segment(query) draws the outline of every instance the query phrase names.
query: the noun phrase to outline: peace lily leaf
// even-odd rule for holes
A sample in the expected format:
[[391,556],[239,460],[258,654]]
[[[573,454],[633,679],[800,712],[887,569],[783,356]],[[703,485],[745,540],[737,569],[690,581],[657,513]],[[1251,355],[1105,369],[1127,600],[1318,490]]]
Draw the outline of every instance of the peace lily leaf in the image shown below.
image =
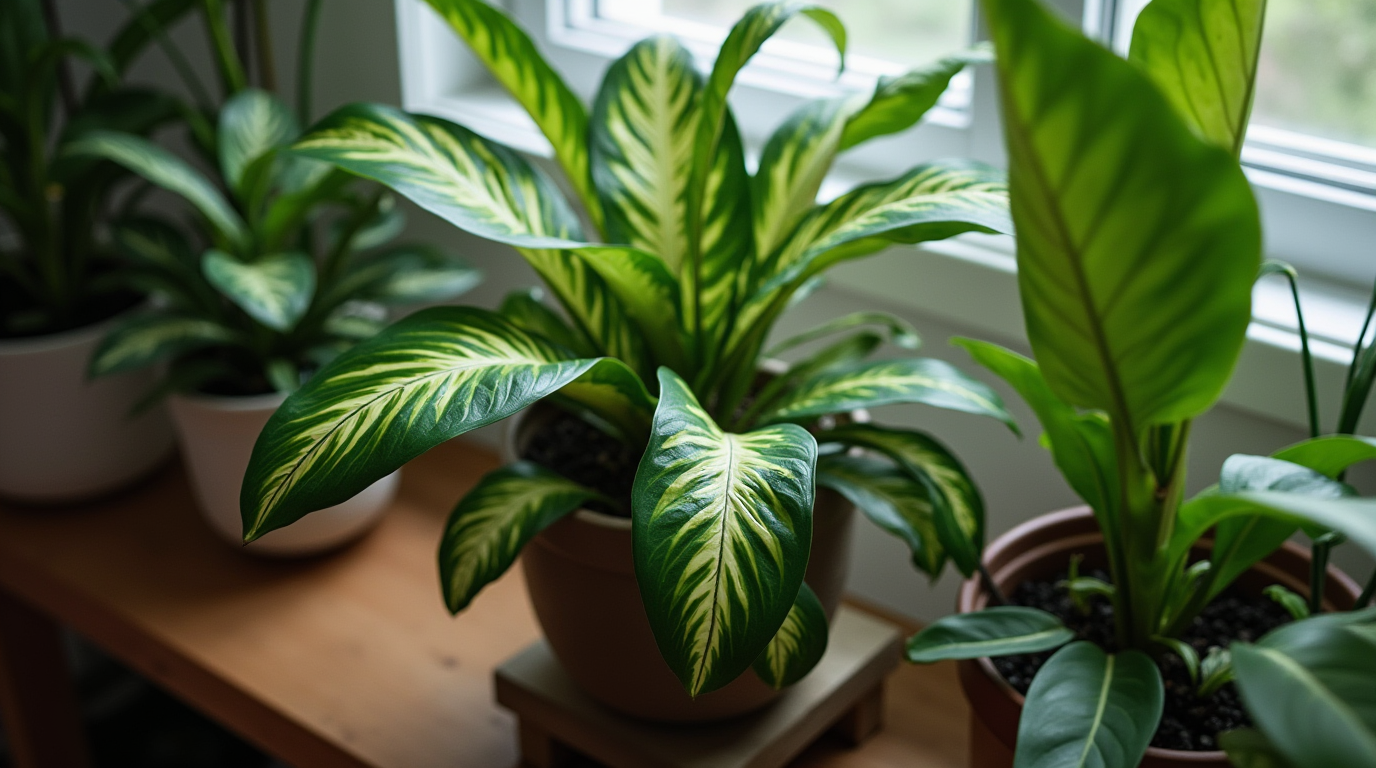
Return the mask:
[[905,657],[911,662],[924,664],[956,659],[969,659],[1040,652],[1057,648],[1073,640],[1075,635],[1054,615],[1038,609],[1015,606],[995,606],[976,612],[950,615],[936,621],[908,640]]
[[236,343],[240,340],[233,331],[217,323],[193,317],[181,317],[162,314],[152,314],[134,318],[120,325],[100,342],[88,365],[88,377],[94,378],[143,367],[191,350],[208,346]]
[[1306,467],[1330,478],[1336,478],[1354,464],[1376,459],[1376,438],[1348,435],[1329,435],[1304,441],[1280,450],[1272,457]]
[[1235,495],[1200,495],[1181,505],[1169,548],[1175,552],[1184,552],[1209,529],[1233,517],[1262,514],[1296,525],[1310,525],[1341,532],[1372,554],[1376,554],[1376,499],[1340,498],[1326,498],[1273,491],[1245,491]]
[[1286,759],[1264,735],[1254,729],[1238,729],[1219,734],[1218,741],[1226,752],[1231,763],[1238,768],[1292,768],[1292,764]]
[[895,77],[889,76],[881,77],[868,103],[849,116],[842,135],[839,149],[843,151],[875,137],[897,133],[913,126],[936,104],[949,85],[952,78],[970,64],[987,63],[993,60],[991,49],[982,45],[942,59],[927,67],[913,70]]
[[1010,196],[1018,240],[1019,283],[1029,339],[1049,387],[1066,404],[1107,412],[1115,428],[1135,439],[1150,425],[1183,421],[1204,412],[1218,398],[1236,363],[1250,319],[1251,290],[1260,262],[1260,225],[1256,203],[1238,162],[1227,151],[1195,137],[1144,73],[1045,10],[1036,0],[986,0],[990,29],[997,49],[1005,131],[1010,152]]
[[817,486],[829,488],[841,494],[879,527],[901,539],[910,547],[913,565],[934,579],[939,575],[946,561],[946,554],[937,535],[930,488],[914,480],[903,471],[887,463],[868,458],[841,454],[824,456],[817,461]]
[[798,385],[761,417],[762,422],[796,421],[823,415],[888,404],[914,402],[996,418],[1016,431],[1016,425],[997,394],[986,385],[970,377],[943,361],[923,358],[908,358],[860,364],[843,370],[824,372]]
[[797,425],[781,425],[744,434],[724,433],[701,407],[686,384],[668,368],[659,369],[660,398],[648,447],[641,461],[633,488],[633,537],[636,574],[652,629],[663,657],[692,697],[714,690],[734,680],[759,657],[783,625],[802,582],[810,548],[816,442]]
[[198,171],[176,156],[147,140],[136,136],[105,131],[91,131],[64,147],[64,154],[75,156],[91,156],[110,160],[141,176],[153,184],[183,197],[206,217],[214,228],[235,248],[246,247],[249,240],[247,226],[214,185]]
[[825,653],[828,637],[828,623],[824,609],[816,595],[804,582],[783,624],[752,666],[758,676],[776,690],[792,685],[800,680],[813,669]]
[[1154,0],[1141,11],[1133,30],[1129,59],[1148,73],[1178,112],[1202,137],[1240,155],[1251,110],[1266,7],[1266,0],[1229,0],[1225,3],[1202,0]]
[[532,462],[520,461],[487,474],[459,502],[449,516],[440,547],[439,560],[445,601],[451,613],[462,612],[483,587],[500,577],[510,566],[523,547],[540,531],[592,500],[599,499],[601,495]]
[[1164,692],[1160,674],[1151,658],[1135,649],[1109,656],[1090,641],[1076,641],[1056,652],[1037,673],[1027,694],[1016,742],[1015,768],[1132,768],[1140,762],[1158,725],[1163,708]]
[[920,339],[911,323],[891,313],[875,311],[861,311],[839,317],[777,343],[764,353],[766,357],[773,357],[785,351],[831,334],[856,327],[868,325],[878,326],[887,330],[890,342],[906,349],[917,349],[920,345]]
[[617,360],[567,359],[567,353],[520,330],[492,312],[466,307],[437,307],[414,313],[333,360],[286,400],[269,421],[254,448],[240,496],[245,535],[248,542],[292,522],[311,511],[340,503],[435,445],[470,430],[500,420],[567,385],[594,368],[623,367]]
[[584,106],[547,62],[526,33],[501,11],[480,0],[427,0],[484,64],[493,76],[526,110],[551,144],[555,155],[596,225],[601,226],[602,214],[592,183],[585,141],[588,129],[588,119]]
[[595,352],[589,342],[583,338],[562,318],[540,300],[543,292],[538,287],[523,291],[514,291],[507,295],[499,309],[499,314],[522,330],[570,350],[580,356],[594,356]]
[[756,175],[752,178],[751,193],[754,210],[754,231],[756,252],[769,255],[783,242],[796,225],[814,206],[820,186],[838,151],[847,116],[855,110],[848,98],[812,100],[806,103],[787,118],[771,135],[763,150]]
[[278,254],[264,257],[250,263],[241,262],[226,253],[213,249],[203,254],[202,271],[208,282],[251,317],[272,329],[285,332],[294,327],[307,310],[315,289],[315,267],[309,256],[299,253]]
[[958,569],[967,577],[978,569],[984,546],[984,507],[982,497],[963,466],[949,450],[929,436],[915,431],[886,428],[868,424],[848,424],[816,435],[819,443],[837,442],[845,445],[873,450],[883,454],[892,460],[915,480],[928,486],[931,492],[936,530],[944,548]]
[[299,134],[299,127],[290,109],[274,96],[262,90],[248,89],[231,96],[219,114],[218,144],[220,167],[225,179],[231,188],[243,192],[246,168],[271,150],[288,145]]

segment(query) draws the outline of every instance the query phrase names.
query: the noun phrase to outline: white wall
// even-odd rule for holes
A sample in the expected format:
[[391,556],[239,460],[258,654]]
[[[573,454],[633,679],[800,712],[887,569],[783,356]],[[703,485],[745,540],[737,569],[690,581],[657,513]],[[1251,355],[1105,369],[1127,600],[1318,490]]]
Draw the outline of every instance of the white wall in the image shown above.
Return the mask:
[[[991,537],[1034,515],[1078,503],[1036,441],[1037,426],[1029,410],[1000,383],[996,383],[1027,434],[1021,441],[995,422],[918,406],[887,407],[874,413],[878,421],[925,428],[953,447],[980,483],[986,499]],[[401,101],[393,5],[382,0],[327,0],[319,37],[317,114],[330,107],[354,100]],[[950,610],[958,580],[951,574],[934,586],[910,567],[904,546],[861,520],[850,586],[857,596],[916,618],[931,619]],[[1227,407],[1220,407],[1196,423],[1191,458],[1191,493],[1212,483],[1225,456],[1240,452],[1264,454],[1305,437],[1297,428]],[[494,308],[508,290],[536,284],[535,276],[513,251],[463,234],[430,215],[413,210],[409,236],[438,242],[467,257],[487,273],[487,281],[467,298],[473,304]],[[789,332],[841,314],[862,309],[888,308],[916,323],[926,343],[922,354],[942,357],[989,381],[961,352],[946,345],[951,335],[981,335],[924,314],[885,306],[883,301],[852,290],[825,288],[783,320],[779,331]],[[118,0],[62,0],[70,29],[104,37],[123,12]],[[291,73],[298,0],[273,0],[274,12],[281,15],[276,46],[284,71]],[[1335,561],[1363,580],[1371,571],[1371,561],[1349,545],[1338,552]],[[166,65],[156,53],[136,70],[137,76],[167,81]],[[178,39],[200,46],[199,26],[180,31]],[[1370,492],[1374,472],[1358,475],[1356,484]],[[903,253],[876,257],[902,261]],[[912,268],[911,279],[922,280],[921,270]],[[494,440],[490,429],[476,437]],[[992,339],[1017,346],[1015,339]]]

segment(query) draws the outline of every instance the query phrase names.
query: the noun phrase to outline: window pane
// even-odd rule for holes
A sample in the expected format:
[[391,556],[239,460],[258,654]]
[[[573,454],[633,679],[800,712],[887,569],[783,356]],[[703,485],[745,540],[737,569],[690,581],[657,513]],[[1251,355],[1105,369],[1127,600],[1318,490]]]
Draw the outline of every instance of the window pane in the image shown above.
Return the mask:
[[[860,2],[841,0],[813,0],[817,4],[835,10],[848,29],[851,53],[899,64],[905,68],[926,63],[964,48],[971,40],[972,0],[867,0]],[[598,0],[598,16],[636,23],[644,23],[649,15],[689,20],[726,29],[758,0],[662,0],[656,3],[649,0]],[[778,38],[830,46],[824,36],[803,19],[785,25]]]

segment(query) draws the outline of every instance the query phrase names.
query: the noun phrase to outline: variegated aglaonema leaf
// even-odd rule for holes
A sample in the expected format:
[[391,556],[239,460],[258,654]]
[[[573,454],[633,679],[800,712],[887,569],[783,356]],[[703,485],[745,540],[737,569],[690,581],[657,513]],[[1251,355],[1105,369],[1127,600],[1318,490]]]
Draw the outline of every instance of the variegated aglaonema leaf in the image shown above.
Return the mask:
[[969,577],[978,569],[984,546],[984,504],[981,496],[962,464],[946,447],[929,436],[916,431],[886,428],[868,424],[848,424],[819,434],[816,439],[823,444],[832,442],[879,452],[893,461],[916,481],[929,487],[936,529],[945,551],[964,576]]
[[222,325],[201,318],[155,313],[132,318],[117,327],[101,341],[89,362],[88,375],[93,378],[147,366],[173,355],[202,347],[237,343],[241,341],[234,331]]
[[287,106],[270,93],[255,89],[245,89],[227,100],[219,115],[218,144],[220,166],[225,179],[231,189],[243,191],[245,182],[245,171],[265,153],[288,144],[295,139],[300,130],[295,117]]
[[527,542],[543,529],[592,500],[601,498],[598,493],[532,462],[519,461],[484,476],[475,487],[464,496],[450,514],[440,546],[439,559],[442,586],[447,607],[453,613],[462,612],[483,587],[495,580],[507,570]]
[[933,579],[939,576],[946,562],[947,556],[938,535],[935,523],[931,488],[913,479],[904,471],[887,462],[865,457],[842,454],[830,454],[819,458],[816,477],[818,486],[837,491],[880,528],[897,537],[909,546],[913,565]]
[[692,697],[725,686],[753,664],[783,625],[801,585],[810,552],[816,444],[811,435],[797,425],[781,425],[742,434],[725,433],[698,403],[686,383],[668,368],[659,369],[660,398],[648,446],[637,471],[632,493],[635,572],[650,623],[663,658]]
[[757,173],[752,179],[751,190],[756,251],[761,255],[771,254],[787,237],[800,220],[814,207],[819,189],[837,153],[847,117],[856,108],[849,98],[810,100],[788,117],[771,135],[762,152]]
[[825,653],[828,637],[828,624],[824,609],[816,595],[807,584],[803,583],[784,623],[752,666],[756,673],[765,683],[778,690],[796,683],[815,667]]
[[[240,495],[245,540],[251,541],[314,510],[340,503],[435,445],[470,430],[499,420],[589,374],[611,376],[602,369],[623,369],[625,365],[614,359],[569,359],[568,353],[519,329],[492,312],[467,307],[436,307],[413,314],[333,360],[288,398],[268,422],[255,445]],[[628,407],[603,417],[612,422],[636,409]],[[595,387],[599,398],[611,397],[607,387]],[[635,378],[627,371],[619,380],[624,386]],[[636,394],[642,405],[652,401],[643,391]],[[633,414],[637,422],[649,414]]]
[[896,403],[919,403],[996,418],[1016,431],[1016,425],[997,394],[990,388],[943,361],[927,358],[905,358],[859,364],[839,370],[825,371],[799,384],[781,397],[761,418],[762,423],[807,420],[828,414],[841,413],[856,409]]
[[242,262],[226,253],[211,249],[202,256],[202,271],[208,282],[251,317],[269,328],[284,332],[292,329],[306,312],[314,295],[316,280],[314,263],[307,255],[300,253],[284,253],[262,257],[252,262]]

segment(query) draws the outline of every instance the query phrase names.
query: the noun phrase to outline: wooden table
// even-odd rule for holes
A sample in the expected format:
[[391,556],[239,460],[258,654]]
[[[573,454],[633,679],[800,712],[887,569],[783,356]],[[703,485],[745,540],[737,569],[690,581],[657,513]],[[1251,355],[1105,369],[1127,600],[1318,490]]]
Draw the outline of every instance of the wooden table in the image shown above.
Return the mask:
[[[510,768],[518,763],[514,718],[494,703],[492,669],[539,635],[518,567],[488,587],[461,616],[450,618],[440,596],[435,553],[444,518],[456,499],[498,462],[486,449],[455,440],[410,464],[405,470],[399,499],[381,526],[364,540],[338,553],[306,561],[279,562],[251,557],[216,539],[201,521],[180,468],[171,466],[142,486],[106,502],[73,509],[28,509],[0,505],[0,709],[19,768],[77,768],[86,758],[59,641],[59,624],[68,625],[128,665],[255,745],[297,768],[372,766],[380,768]],[[887,686],[887,729],[855,751],[826,738],[798,758],[801,766],[952,768],[965,765],[967,709],[952,666],[903,666]]]

